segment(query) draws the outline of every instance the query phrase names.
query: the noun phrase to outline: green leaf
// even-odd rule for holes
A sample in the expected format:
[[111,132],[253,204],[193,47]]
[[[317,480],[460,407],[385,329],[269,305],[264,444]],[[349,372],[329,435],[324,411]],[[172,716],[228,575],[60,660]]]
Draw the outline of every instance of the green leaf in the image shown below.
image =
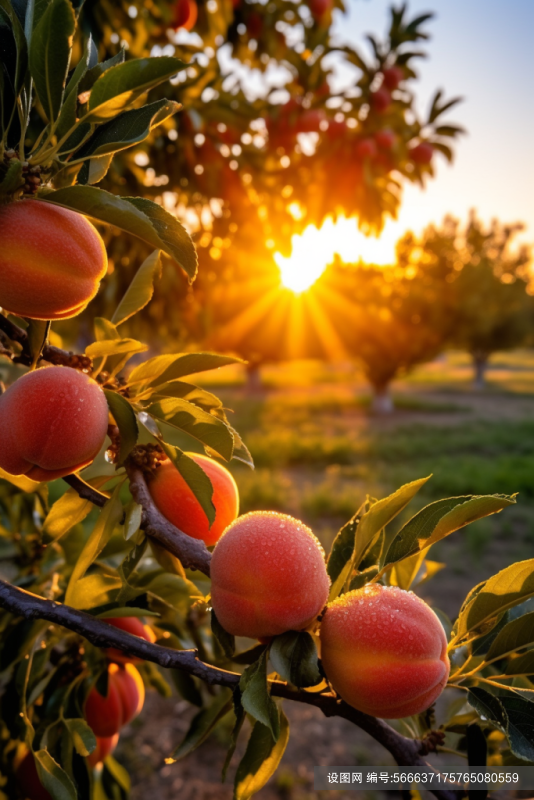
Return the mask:
[[356,513],[352,519],[341,528],[333,542],[327,565],[327,572],[332,582],[336,581],[347,564],[351,562],[354,550],[356,530],[362,515],[364,514],[365,502]]
[[280,737],[280,717],[278,708],[274,700],[270,697],[267,679],[267,668],[268,654],[266,650],[255,663],[246,668],[241,677],[239,686],[242,694],[241,701],[246,712],[267,727],[275,741]]
[[121,519],[123,512],[123,507],[120,499],[121,481],[114,490],[112,495],[100,513],[98,520],[75,565],[66,591],[65,600],[66,605],[74,605],[74,601],[78,583],[106,545],[113,534],[115,527]]
[[50,794],[54,800],[77,800],[77,792],[69,776],[52,757],[46,749],[42,749],[34,753],[35,763],[41,784]]
[[142,383],[150,383],[151,385],[164,384],[192,374],[214,370],[230,364],[241,363],[241,359],[210,353],[186,353],[175,355],[164,355],[153,357],[137,367],[130,374],[127,385],[131,386]]
[[489,720],[502,730],[506,732],[506,715],[503,707],[499,699],[485,690],[478,687],[471,687],[468,692],[468,702],[476,711],[480,716]]
[[73,744],[76,751],[81,756],[86,757],[92,753],[96,747],[97,742],[94,733],[85,720],[81,718],[70,718],[64,720],[66,726],[72,739]]
[[117,591],[121,588],[122,584],[121,580],[116,573],[108,574],[101,571],[81,577],[77,582],[71,595],[71,600],[70,605],[78,609],[82,609],[87,610],[105,605],[115,599]]
[[506,507],[515,503],[514,498],[501,495],[490,495],[486,496],[471,496],[451,498],[434,502],[424,508],[407,522],[399,532],[393,541],[386,555],[384,565],[388,565],[404,559],[444,538],[453,532],[474,521],[498,512]]
[[181,105],[173,101],[163,99],[137,109],[126,111],[109,122],[99,126],[94,134],[74,156],[76,160],[90,156],[101,156],[105,154],[113,154],[141,142],[147,138],[152,130],[180,109]]
[[72,38],[75,28],[75,16],[69,0],[51,0],[33,32],[30,45],[29,60],[31,72],[37,94],[49,121],[55,121],[59,115],[70,61]]
[[87,185],[85,184],[93,185],[99,183],[106,175],[111,165],[113,158],[113,154],[97,157],[93,157],[85,161],[78,175],[78,184]]
[[524,675],[534,675],[534,651],[531,650],[522,655],[509,660],[504,671],[506,675],[517,675],[515,676]]
[[66,493],[59,498],[52,506],[43,524],[43,532],[57,540],[69,531],[77,524],[85,519],[86,517],[94,507],[90,501],[82,499],[74,489],[69,489]]
[[218,722],[232,710],[232,698],[229,690],[223,690],[213,701],[211,705],[196,714],[184,739],[172,754],[173,758],[177,760],[190,753],[203,743],[213,730]]
[[314,639],[309,633],[302,631],[290,631],[274,638],[270,648],[270,659],[274,668],[283,679],[299,688],[315,686],[321,682],[322,678],[319,668],[317,651]]
[[263,788],[278,767],[287,745],[289,738],[289,723],[282,709],[280,715],[280,734],[277,741],[273,742],[269,728],[257,722],[254,726],[246,751],[236,773],[234,793],[234,800],[247,800]]
[[202,707],[203,703],[201,695],[193,677],[187,673],[184,672],[177,669],[171,669],[170,671],[173,682],[177,690],[181,697],[197,707]]
[[112,67],[105,72],[97,79],[92,88],[85,121],[100,122],[108,120],[132,106],[135,100],[145,93],[159,84],[175,75],[187,66],[183,61],[170,56],[142,58],[134,59]]
[[358,526],[356,533],[354,565],[357,567],[366,550],[371,547],[381,530],[395,518],[407,505],[430,478],[429,476],[404,485],[390,496],[374,503],[362,518]]
[[211,526],[215,519],[216,511],[212,500],[213,494],[213,487],[207,474],[202,469],[193,459],[178,448],[168,444],[162,441],[161,444],[166,454],[176,467],[192,491],[199,502]]
[[155,281],[160,277],[161,269],[160,250],[155,250],[148,256],[138,270],[116,310],[112,318],[112,322],[116,325],[120,324],[131,317],[148,304],[153,295]]
[[530,612],[510,622],[504,626],[492,643],[485,657],[485,661],[489,661],[509,655],[526,646],[534,643],[534,612]]
[[40,195],[41,200],[58,204],[76,211],[101,222],[115,226],[122,230],[143,240],[156,249],[162,250],[178,263],[191,280],[195,277],[197,269],[197,255],[190,236],[176,218],[160,206],[147,199],[119,197],[96,187],[76,185],[67,187]]
[[148,345],[133,339],[127,338],[119,338],[121,339],[98,341],[87,346],[85,351],[86,355],[92,358],[123,354],[132,354],[144,352],[148,349]]
[[121,48],[119,52],[110,58],[91,67],[87,71],[80,82],[79,91],[80,93],[84,93],[90,90],[101,75],[112,67],[125,62],[125,48]]
[[159,599],[176,612],[187,614],[194,599],[203,599],[201,593],[193,583],[177,575],[162,571],[155,577],[154,577],[146,584],[142,581],[139,582],[138,587],[142,586],[146,591]]
[[236,748],[240,732],[246,717],[246,714],[241,703],[241,696],[238,688],[234,693],[234,711],[236,719],[231,735],[230,744],[225,759],[222,770],[221,781],[223,783],[225,782],[228,769]]
[[120,449],[118,461],[119,466],[123,464],[125,460],[137,443],[139,432],[137,421],[134,409],[126,398],[114,391],[103,389],[105,394],[109,409],[119,429],[120,437]]
[[27,42],[22,25],[11,3],[7,0],[0,0],[0,21],[3,15],[9,20],[12,34],[16,44],[17,54],[15,72],[13,83],[13,89],[15,97],[18,96],[23,86],[27,71],[28,65],[28,51]]
[[130,777],[128,771],[110,755],[105,760],[103,769],[104,773],[103,777],[105,778],[105,773],[108,772],[114,779],[115,783],[119,785],[127,797],[129,796],[131,785]]
[[146,408],[147,413],[161,421],[185,432],[213,450],[228,462],[232,457],[233,449],[233,435],[226,425],[219,419],[189,402],[180,398],[167,398],[151,404]]
[[[24,180],[22,176],[22,163],[17,159],[12,159],[10,163],[3,179],[0,183],[0,193],[6,196],[14,193],[24,185]],[[0,105],[0,125],[2,120],[1,109],[1,102]],[[0,81],[1,79],[1,73],[0,74]]]
[[512,752],[520,758],[529,761],[534,761],[534,703],[525,700],[519,697],[506,696],[499,699],[505,711],[507,718],[507,729],[506,731]]
[[58,139],[62,139],[76,124],[76,115],[78,103],[78,88],[79,84],[87,70],[90,58],[92,43],[91,34],[87,41],[82,55],[78,63],[67,84],[64,95],[63,104],[59,116],[56,128],[56,132]]
[[46,344],[51,324],[50,321],[29,319],[27,331],[29,348],[32,359],[32,368],[35,367],[41,355],[43,348]]
[[235,637],[227,632],[220,623],[217,618],[214,610],[212,608],[211,613],[211,629],[213,634],[221,646],[225,655],[230,658],[235,654]]
[[487,633],[497,622],[500,616],[508,609],[520,603],[534,595],[534,559],[516,563],[506,568],[487,580],[480,590],[466,606],[461,609],[457,624],[456,639],[472,638],[483,633]]

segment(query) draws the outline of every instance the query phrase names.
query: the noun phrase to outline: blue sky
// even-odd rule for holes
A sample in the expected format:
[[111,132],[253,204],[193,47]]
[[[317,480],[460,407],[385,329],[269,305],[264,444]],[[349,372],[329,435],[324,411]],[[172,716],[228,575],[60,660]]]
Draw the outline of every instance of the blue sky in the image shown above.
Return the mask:
[[[485,221],[496,215],[503,221],[524,221],[529,227],[525,238],[534,242],[534,70],[532,54],[532,39],[534,28],[534,0],[412,0],[407,7],[411,16],[423,11],[434,11],[437,17],[426,26],[431,38],[426,45],[430,58],[418,61],[420,77],[418,93],[420,109],[426,111],[431,96],[436,88],[443,88],[448,97],[462,95],[466,101],[451,111],[448,119],[464,126],[468,132],[458,144],[456,161],[450,168],[440,156],[437,175],[424,192],[415,187],[407,187],[398,223],[386,226],[389,237],[409,227],[419,229],[429,222],[439,221],[447,211],[463,219],[471,207],[476,207]],[[389,17],[389,3],[384,0],[346,0],[349,14],[338,17],[337,28],[340,38],[361,44],[366,31],[384,35]]]

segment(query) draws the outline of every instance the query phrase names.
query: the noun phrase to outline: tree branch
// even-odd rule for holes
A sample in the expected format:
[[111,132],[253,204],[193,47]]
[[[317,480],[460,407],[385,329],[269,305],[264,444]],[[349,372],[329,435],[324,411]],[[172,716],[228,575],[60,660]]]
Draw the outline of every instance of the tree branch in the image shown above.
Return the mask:
[[[78,355],[45,343],[42,351],[41,358],[55,365],[61,365],[81,369],[88,371],[92,371],[92,361],[89,357],[82,355]],[[32,356],[29,349],[28,342],[28,336],[26,331],[12,322],[0,312],[0,330],[3,331],[12,342],[16,342],[22,346],[22,353],[12,359],[17,363],[21,363],[30,367],[32,363]]]
[[70,474],[72,475],[63,476],[63,480],[76,491],[80,498],[87,500],[91,502],[98,507],[103,508],[109,498],[108,496],[100,492],[75,474]]
[[[194,676],[211,685],[217,685],[233,690],[239,685],[240,675],[205,663],[200,660],[195,650],[175,650],[152,643],[113,627],[104,621],[74,608],[38,596],[0,580],[0,605],[15,615],[30,619],[43,619],[77,633],[98,647],[118,649],[130,656],[153,662],[164,668],[175,668]],[[422,743],[403,736],[383,721],[359,712],[332,694],[316,693],[293,689],[281,681],[270,681],[271,692],[274,696],[307,704],[319,708],[326,717],[340,716],[352,722],[365,731],[388,750],[400,766],[428,766],[421,756]],[[434,795],[440,800],[458,800],[460,794],[452,790],[433,790]]]
[[130,481],[130,490],[135,500],[143,509],[142,528],[148,536],[154,539],[172,554],[179,558],[184,567],[199,570],[209,577],[210,569],[211,555],[203,541],[191,537],[184,533],[167,520],[156,507],[153,501],[143,474],[139,468],[127,464],[126,468]]

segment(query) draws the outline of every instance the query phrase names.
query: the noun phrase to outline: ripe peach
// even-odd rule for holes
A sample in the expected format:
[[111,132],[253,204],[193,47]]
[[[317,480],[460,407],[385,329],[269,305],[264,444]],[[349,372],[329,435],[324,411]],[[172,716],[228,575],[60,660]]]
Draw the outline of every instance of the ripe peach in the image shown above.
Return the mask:
[[329,139],[332,141],[342,140],[346,138],[349,130],[347,124],[344,120],[338,121],[334,119],[329,121],[328,129],[326,133]]
[[105,396],[98,384],[85,374],[67,367],[49,366],[24,374],[0,396],[0,467],[11,474],[24,475],[36,481],[47,481],[70,474],[86,466],[93,461],[105,440],[108,423],[108,409]]
[[371,93],[370,100],[371,107],[378,113],[384,113],[389,107],[391,103],[391,96],[388,90],[384,88],[381,88]]
[[107,256],[103,241],[94,226],[82,215],[59,206],[36,200],[22,200],[0,207],[0,307],[24,317],[48,320],[70,318],[81,312],[95,295],[107,270]]
[[[149,642],[155,642],[155,636],[151,628],[143,623],[138,617],[121,617],[119,618],[105,618],[103,621],[119,629],[143,639]],[[138,663],[140,659],[127,656],[120,650],[113,648],[106,648],[106,654],[110,660],[120,663]]]
[[96,767],[100,763],[104,761],[115,749],[119,740],[119,735],[118,733],[113,736],[107,737],[97,737],[97,745],[95,749],[88,757],[88,762],[92,767]]
[[427,165],[431,162],[434,150],[433,146],[427,142],[422,142],[409,150],[409,155],[413,162],[423,165]]
[[412,593],[397,588],[373,584],[341,596],[328,606],[321,623],[321,657],[324,670],[333,687],[345,701],[360,711],[382,718],[401,718],[422,712],[432,704],[441,693],[448,679],[450,665],[447,655],[447,641],[444,630],[438,618],[426,603]]
[[385,128],[376,132],[374,137],[376,142],[379,147],[387,150],[391,149],[394,145],[397,138],[395,133],[389,128]]
[[48,791],[43,786],[39,777],[35,760],[32,752],[28,750],[26,754],[22,759],[16,770],[16,779],[22,797],[27,798],[27,800],[53,800]]
[[322,20],[331,9],[332,5],[332,0],[310,0],[309,5],[310,11],[314,19],[318,22]]
[[357,157],[361,159],[369,158],[373,158],[377,153],[377,147],[374,139],[370,138],[366,138],[359,141],[356,145],[355,152]]
[[404,77],[404,72],[402,68],[394,65],[382,71],[383,77],[383,82],[386,88],[391,90],[395,90],[399,85],[402,81]]
[[195,0],[178,0],[175,5],[171,28],[176,31],[182,28],[189,31],[193,28],[196,23],[198,15],[198,8]]
[[141,710],[144,704],[145,692],[143,681],[137,669],[130,663],[121,668],[116,664],[110,664],[108,668],[108,692],[106,696],[101,695],[95,685],[91,690],[87,698],[85,706],[85,715],[88,723],[97,737],[112,737],[119,732],[120,728],[132,720]]
[[328,596],[329,584],[322,547],[310,529],[301,522],[287,515],[274,512],[258,511],[241,516],[227,528],[215,548],[211,563],[211,596],[213,608],[222,626],[231,634],[264,639],[292,630],[302,630],[310,624],[323,608]]
[[190,488],[171,461],[166,460],[158,467],[149,482],[149,489],[155,504],[163,515],[173,524],[189,536],[202,540],[208,545],[213,545],[218,541],[225,528],[237,517],[239,510],[239,499],[237,485],[228,470],[217,462],[203,455],[189,453],[188,455],[197,463],[208,476],[213,486],[213,501],[216,511],[215,519],[210,529],[208,520],[199,502]]

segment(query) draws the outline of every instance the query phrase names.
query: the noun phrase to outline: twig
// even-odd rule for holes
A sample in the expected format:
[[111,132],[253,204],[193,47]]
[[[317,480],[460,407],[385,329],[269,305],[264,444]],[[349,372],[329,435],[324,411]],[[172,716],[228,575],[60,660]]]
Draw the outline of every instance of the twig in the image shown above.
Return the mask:
[[[87,356],[79,355],[45,343],[42,351],[41,358],[55,365],[68,366],[75,368],[82,369],[88,372],[92,370],[92,360]],[[13,362],[31,366],[32,362],[32,356],[29,349],[28,342],[28,336],[25,330],[15,324],[0,313],[0,330],[4,332],[11,341],[22,345],[22,353],[13,357]]]
[[[106,648],[117,648],[128,655],[155,663],[165,668],[175,668],[197,677],[209,685],[218,685],[233,690],[238,686],[241,675],[212,666],[201,661],[195,650],[175,650],[152,643],[131,635],[107,623],[84,612],[56,602],[48,600],[11,585],[0,579],[0,606],[14,614],[29,619],[43,619],[59,625],[82,636],[96,646]],[[359,712],[332,694],[316,693],[293,689],[283,682],[270,681],[271,693],[278,697],[304,703],[319,708],[326,717],[343,717],[364,730],[389,751],[400,766],[428,766],[420,754],[422,742],[404,737],[383,721]],[[434,790],[434,795],[440,800],[458,800],[460,794],[454,791]]]
[[199,570],[209,577],[210,573],[211,554],[207,549],[203,541],[195,539],[184,533],[167,520],[156,507],[151,496],[142,471],[136,467],[126,464],[126,468],[130,481],[130,490],[135,500],[143,509],[143,514],[141,526],[147,535],[155,540],[171,553],[179,558],[184,567]]
[[78,475],[74,474],[63,476],[63,480],[74,489],[81,498],[91,502],[98,507],[103,508],[109,498],[108,496],[100,492],[81,479]]

